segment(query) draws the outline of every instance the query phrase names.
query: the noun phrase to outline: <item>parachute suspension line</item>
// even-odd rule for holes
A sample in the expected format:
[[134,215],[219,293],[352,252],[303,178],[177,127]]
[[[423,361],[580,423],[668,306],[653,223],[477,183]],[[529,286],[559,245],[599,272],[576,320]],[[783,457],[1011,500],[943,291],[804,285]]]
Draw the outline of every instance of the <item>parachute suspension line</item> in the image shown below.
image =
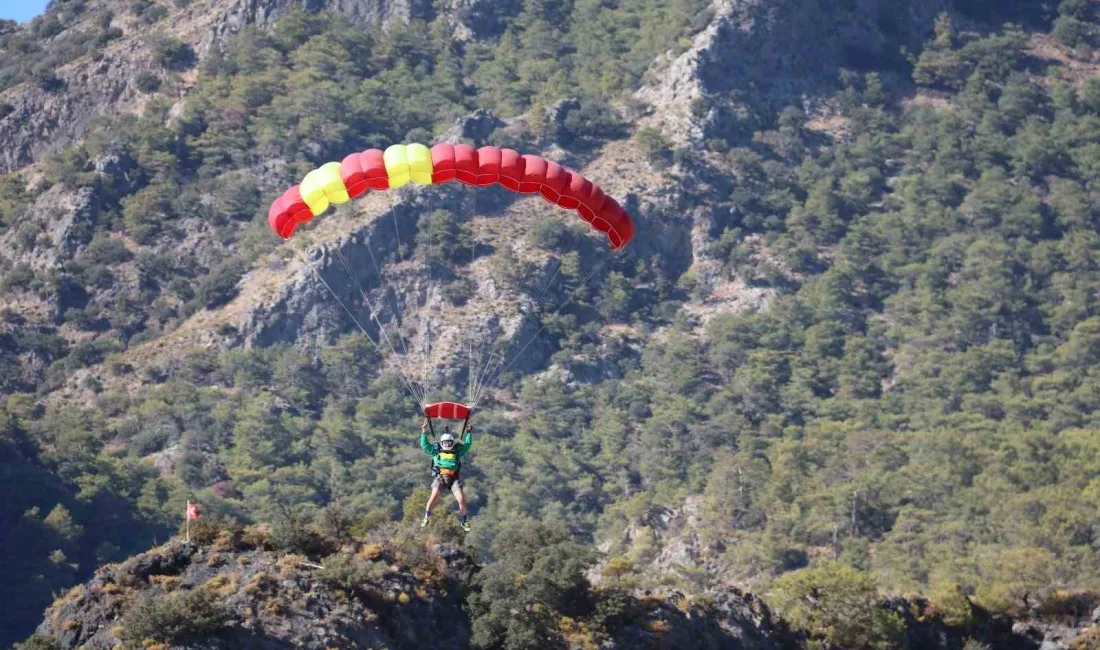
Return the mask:
[[[397,249],[397,261],[401,260],[401,252],[403,245],[400,235],[396,212],[397,211],[396,194],[390,194],[390,210],[395,230],[395,237],[398,244]],[[398,326],[397,331],[398,338],[407,361],[411,360],[404,337]],[[379,280],[379,284],[383,283],[380,268],[371,251],[372,262],[374,263]],[[395,297],[391,297],[390,303],[396,315],[400,310]],[[422,398],[426,393],[426,388],[422,387]],[[384,295],[391,295],[390,291],[384,291]]]
[[467,381],[467,389],[465,399],[466,403],[470,403],[474,394],[475,381],[474,372],[474,356],[472,338],[468,340],[468,358]]
[[[498,371],[495,369],[486,380],[481,392],[476,396],[471,408],[476,407],[491,387],[519,358],[523,353],[546,328],[547,324],[544,319],[543,324],[535,334],[531,336],[510,362]],[[570,294],[550,315],[555,315],[576,298],[594,276],[606,263],[611,258],[609,254],[596,266]],[[507,359],[507,350],[506,354],[500,363],[504,363]]]
[[[486,342],[483,340],[479,350],[476,365],[471,358],[471,368],[472,387],[468,396],[468,402],[471,406],[481,392],[484,384],[483,383],[488,371],[497,357],[496,353],[490,352],[486,359]],[[471,357],[472,357],[473,346],[471,344]]]
[[397,205],[397,192],[390,192],[390,211],[395,231],[395,237],[398,244],[395,258],[397,262],[401,261],[404,246],[400,236],[400,231],[398,223],[396,211]]
[[[367,244],[366,248],[377,276],[380,287],[383,282],[381,267],[373,253],[371,246]],[[397,306],[395,301],[391,300],[391,305],[393,306],[395,313],[398,311]],[[405,352],[407,358],[409,356],[402,337],[401,342]],[[388,294],[388,292],[384,292],[384,296]],[[400,330],[398,329],[398,334],[400,337]],[[372,306],[372,313],[374,310]]]
[[[436,254],[435,247],[436,247],[434,231],[434,191],[432,187],[425,187],[428,197],[428,216],[429,229],[427,259],[429,271],[429,281],[426,292],[430,293],[434,285],[434,271],[432,259]],[[430,382],[432,366],[431,361],[434,347],[433,340],[433,328],[432,315],[429,309],[425,324],[425,344],[424,355],[425,383]],[[429,386],[425,385],[425,395]]]
[[[394,228],[395,238],[397,242],[397,246],[395,258],[396,262],[401,262],[404,246],[400,234],[400,229],[397,217],[397,193],[390,193],[390,211]],[[407,348],[402,337],[401,343],[406,355],[406,360],[408,357]],[[395,297],[391,302],[396,314],[398,310]],[[428,390],[422,386],[424,396]],[[381,284],[381,274],[379,269],[378,277]],[[420,399],[421,405],[423,407],[423,398]],[[375,262],[376,268],[378,268],[377,262]],[[400,331],[397,332],[400,338]]]
[[[339,296],[324,278],[314,264],[305,258],[303,251],[298,251],[298,255],[302,262],[312,270],[318,279],[343,309],[344,311],[376,349],[384,356],[384,351],[376,340],[372,337]],[[399,364],[398,369],[402,383],[408,391],[423,409],[423,402],[408,380]],[[389,349],[393,350],[392,344]],[[380,330],[381,332],[381,325],[379,322]]]
[[554,280],[560,272],[563,266],[563,264],[561,260],[557,258],[552,258],[557,260],[556,267],[554,271],[545,283],[542,289],[536,297],[535,300],[536,302],[544,296],[549,289]]
[[[404,356],[399,359],[396,351],[385,332],[385,328],[379,320],[376,314],[377,310],[368,295],[365,288],[355,272],[354,268],[341,252],[339,248],[335,248],[334,251],[345,272],[352,278],[364,302],[371,311],[372,318],[378,325],[380,331],[390,346],[397,361],[403,361],[407,367],[409,357],[407,349],[399,327],[395,327],[398,340],[402,348]],[[416,387],[416,383],[402,370],[403,375],[411,386]],[[420,390],[418,401],[422,401],[424,396]],[[379,272],[379,285],[383,280]],[[398,310],[394,304],[395,314]],[[370,251],[369,242],[366,248]]]
[[[471,408],[476,402],[480,401],[480,397],[485,388],[485,380],[488,375],[488,371],[493,364],[494,359],[499,357],[496,353],[490,352],[489,356],[480,369],[477,381],[475,387],[474,395],[471,401]],[[483,352],[482,357],[485,357]]]
[[[552,258],[557,262],[554,270],[543,284],[533,302],[539,302],[549,290],[562,269],[564,265],[559,258]],[[485,364],[478,382],[478,388],[480,389],[482,380],[495,358],[499,357],[494,353],[490,353],[489,357]],[[484,358],[484,349],[482,352],[482,358]],[[480,391],[475,391],[476,396]],[[470,403],[474,403],[473,398]],[[507,349],[505,355],[507,357]]]
[[[470,350],[470,366],[468,370],[468,378],[467,403],[471,403],[479,387],[480,377],[480,360],[484,355],[484,345],[482,346],[479,358],[479,370],[477,379],[474,378],[473,350],[474,338],[473,328],[468,328],[467,335],[467,339]],[[467,221],[466,228],[470,243],[470,253],[466,269],[467,274],[471,274],[475,253],[475,239],[472,233],[472,225],[474,217],[477,215],[478,206],[477,202],[478,192],[474,191],[471,196],[473,208]]]
[[[368,302],[368,307],[372,312],[372,318],[379,328],[380,332],[396,362],[401,381],[405,387],[417,402],[423,408],[423,401],[413,382],[409,378],[402,366],[401,360],[387,334],[383,325],[373,313],[376,309]],[[371,338],[365,329],[315,267],[313,267],[315,272],[324,285],[364,334]],[[378,344],[371,339],[375,344],[376,349],[384,356],[385,352]]]
[[428,210],[429,232],[429,243],[427,257],[427,261],[429,269],[429,280],[430,284],[434,280],[432,259],[434,252],[434,231],[433,204],[434,194],[429,186],[425,191],[428,197]]

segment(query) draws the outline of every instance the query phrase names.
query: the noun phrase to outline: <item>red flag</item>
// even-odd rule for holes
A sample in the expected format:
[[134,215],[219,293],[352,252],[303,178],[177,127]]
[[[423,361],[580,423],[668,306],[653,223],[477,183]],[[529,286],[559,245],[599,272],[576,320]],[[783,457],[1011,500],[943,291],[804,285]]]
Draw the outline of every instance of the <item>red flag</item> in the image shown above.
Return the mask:
[[199,516],[198,504],[194,503],[188,502],[187,507],[187,520],[197,519]]

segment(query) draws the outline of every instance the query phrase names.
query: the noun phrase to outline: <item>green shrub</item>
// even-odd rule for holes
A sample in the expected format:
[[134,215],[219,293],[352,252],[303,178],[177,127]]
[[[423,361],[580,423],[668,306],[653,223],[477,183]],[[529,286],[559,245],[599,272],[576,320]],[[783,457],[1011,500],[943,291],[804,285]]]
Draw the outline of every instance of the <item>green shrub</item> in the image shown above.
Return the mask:
[[449,210],[440,209],[424,214],[420,217],[415,241],[419,257],[426,263],[461,263],[469,261],[472,254],[473,239],[468,226]]
[[141,16],[141,20],[143,24],[148,25],[154,24],[163,18],[168,14],[168,8],[158,4],[150,7],[143,12]]
[[226,626],[230,620],[228,614],[212,590],[201,587],[189,591],[175,592],[165,595],[145,595],[123,617],[121,638],[128,647],[140,648],[147,639],[163,643],[170,643],[187,637],[208,634]]
[[133,259],[133,254],[121,239],[108,236],[100,232],[90,243],[85,253],[89,260],[95,263],[106,265],[115,265],[124,263]]
[[830,563],[816,567],[795,571],[779,577],[773,584],[770,602],[793,627],[806,633],[812,638],[822,640],[831,646],[849,648],[867,647],[877,640],[875,621],[884,619],[874,619],[876,592],[872,580],[865,574],[836,563]]
[[60,91],[66,86],[65,82],[57,76],[53,69],[46,67],[36,67],[32,73],[32,79],[41,90],[51,93]]
[[[473,643],[481,647],[531,647],[530,643],[543,643],[553,636],[555,614],[573,615],[586,614],[592,609],[588,584],[585,573],[593,559],[588,549],[574,542],[566,530],[554,524],[522,520],[503,530],[493,542],[492,551],[497,560],[483,568],[475,580],[478,589],[470,594],[468,602],[472,617]],[[515,617],[510,613],[514,610],[526,612],[523,617]]]
[[163,67],[170,70],[184,70],[193,66],[196,60],[196,55],[191,46],[173,37],[158,35],[148,41],[156,62]]
[[112,339],[94,339],[94,340],[78,343],[74,346],[66,359],[66,366],[71,369],[84,368],[99,363],[108,355],[121,349],[119,343]]
[[958,584],[950,582],[941,582],[935,586],[929,596],[929,602],[947,625],[955,627],[968,627],[974,622],[973,606]]
[[27,291],[32,289],[35,278],[35,274],[33,268],[25,262],[21,262],[16,264],[4,273],[2,278],[0,278],[0,290],[5,292],[20,291]]
[[16,647],[16,650],[62,650],[62,645],[52,638],[46,636],[35,634],[21,644]]
[[135,80],[136,87],[143,93],[152,93],[157,91],[161,85],[161,80],[157,75],[147,72],[143,72]]
[[548,250],[560,252],[574,247],[575,237],[574,231],[566,224],[564,220],[556,216],[551,218],[538,219],[526,236],[529,243],[538,247]]
[[645,127],[637,132],[636,141],[645,159],[649,164],[659,167],[664,167],[672,163],[673,153],[668,141],[659,130],[651,127]]
[[444,298],[453,305],[458,306],[464,305],[468,302],[476,288],[474,283],[465,276],[459,276],[454,280],[445,284],[442,288],[441,292]]
[[1069,15],[1062,15],[1057,18],[1053,24],[1052,33],[1055,38],[1068,47],[1075,48],[1083,44],[1091,44],[1096,28],[1091,24]]
[[217,265],[205,276],[200,280],[195,292],[195,300],[207,309],[215,309],[233,299],[238,294],[238,285],[246,266],[241,260],[234,258]]
[[317,576],[321,581],[348,592],[354,592],[380,580],[387,572],[387,564],[383,561],[375,561],[348,553],[341,553],[324,558],[323,563],[324,569],[318,572]]

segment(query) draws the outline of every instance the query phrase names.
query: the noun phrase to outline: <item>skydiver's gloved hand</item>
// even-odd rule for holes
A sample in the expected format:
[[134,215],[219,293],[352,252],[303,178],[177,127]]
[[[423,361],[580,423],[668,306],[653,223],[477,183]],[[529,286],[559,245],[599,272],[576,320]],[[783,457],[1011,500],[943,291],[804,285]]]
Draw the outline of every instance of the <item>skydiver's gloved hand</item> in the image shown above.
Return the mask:
[[421,427],[421,431],[422,433],[426,433],[428,429],[428,420],[425,418],[422,422]]

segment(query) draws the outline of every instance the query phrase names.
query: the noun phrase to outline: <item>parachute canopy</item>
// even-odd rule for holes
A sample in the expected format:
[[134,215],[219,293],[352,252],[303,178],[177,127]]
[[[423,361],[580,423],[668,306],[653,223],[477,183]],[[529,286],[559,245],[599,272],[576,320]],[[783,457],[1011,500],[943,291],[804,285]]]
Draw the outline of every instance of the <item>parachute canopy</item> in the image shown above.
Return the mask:
[[469,418],[471,412],[470,408],[462,404],[454,402],[440,402],[429,404],[424,407],[424,415],[429,418],[442,419],[464,420]]
[[577,172],[535,155],[520,154],[513,150],[487,146],[476,149],[470,145],[441,143],[429,148],[422,143],[392,145],[384,151],[373,149],[349,155],[340,163],[330,162],[308,173],[300,184],[289,189],[271,204],[268,215],[269,226],[282,238],[287,239],[293,234],[298,224],[305,223],[325,212],[330,205],[344,203],[370,190],[397,188],[409,183],[424,185],[445,183],[455,180],[466,185],[483,186],[498,184],[520,194],[540,194],[547,200],[561,207],[575,211],[596,230],[606,234],[612,249],[622,248],[633,238],[634,230],[632,220],[619,203]]

